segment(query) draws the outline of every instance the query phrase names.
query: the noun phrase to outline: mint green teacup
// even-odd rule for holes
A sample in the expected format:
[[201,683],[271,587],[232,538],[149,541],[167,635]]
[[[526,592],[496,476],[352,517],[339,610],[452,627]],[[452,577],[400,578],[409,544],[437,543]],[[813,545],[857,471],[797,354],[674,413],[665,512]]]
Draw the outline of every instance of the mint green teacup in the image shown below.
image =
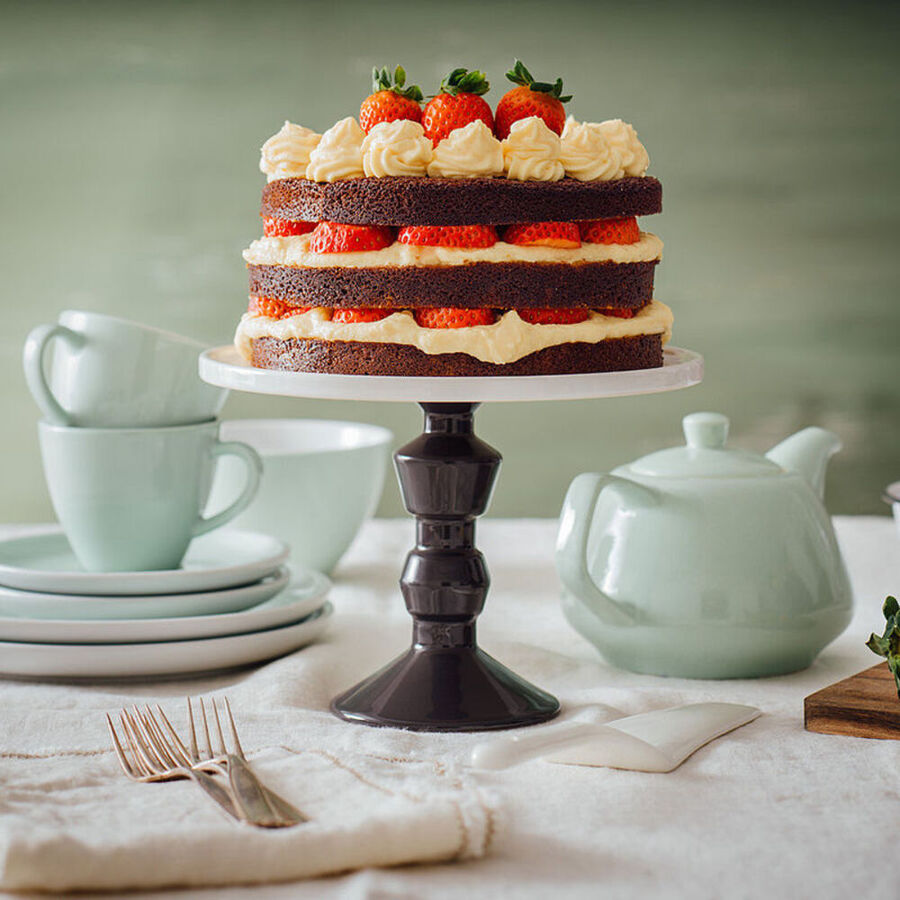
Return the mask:
[[[41,421],[38,428],[45,475],[53,505],[74,552],[86,570],[96,572],[177,569],[192,538],[225,524],[248,505],[257,492],[262,466],[258,453],[244,443],[219,441],[217,421],[174,427],[127,429],[103,429],[65,427]],[[240,457],[246,470],[239,495],[226,509],[208,518],[201,516],[211,487],[215,459],[225,456]]]
[[[228,396],[225,390],[208,385],[199,378],[196,359],[205,348],[202,343],[168,332],[104,314],[72,310],[61,313],[56,324],[38,326],[28,335],[22,360],[28,386],[48,422],[59,425],[104,428],[172,426],[215,419]],[[45,375],[45,358],[52,347],[55,351],[49,379]]]

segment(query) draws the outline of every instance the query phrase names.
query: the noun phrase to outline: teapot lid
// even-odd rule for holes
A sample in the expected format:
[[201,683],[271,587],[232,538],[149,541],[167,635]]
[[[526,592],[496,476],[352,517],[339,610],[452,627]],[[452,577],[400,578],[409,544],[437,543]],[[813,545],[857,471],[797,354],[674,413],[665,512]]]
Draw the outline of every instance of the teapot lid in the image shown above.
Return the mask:
[[725,448],[730,419],[721,414],[709,412],[699,412],[685,416],[682,423],[687,446],[673,447],[647,455],[625,467],[628,471],[639,475],[655,477],[680,477],[727,478],[768,476],[781,474],[785,471],[774,462],[764,456],[747,451]]

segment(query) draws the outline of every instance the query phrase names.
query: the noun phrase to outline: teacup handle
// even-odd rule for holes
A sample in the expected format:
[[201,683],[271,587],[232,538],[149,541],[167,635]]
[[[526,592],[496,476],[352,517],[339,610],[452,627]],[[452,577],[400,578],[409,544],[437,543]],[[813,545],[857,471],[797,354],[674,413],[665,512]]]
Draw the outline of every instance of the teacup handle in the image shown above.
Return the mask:
[[236,500],[222,511],[208,518],[201,516],[193,527],[193,537],[204,534],[225,524],[245,509],[254,498],[258,490],[263,466],[261,458],[253,448],[245,443],[233,441],[229,442],[218,441],[211,450],[213,458],[232,454],[242,459],[247,467],[247,482],[243,490]]
[[47,384],[45,373],[45,355],[53,340],[58,338],[69,344],[72,349],[81,349],[86,343],[85,336],[60,324],[48,324],[36,327],[28,334],[23,351],[23,365],[26,382],[32,395],[47,420],[56,425],[69,426],[73,424],[72,417],[59,403]]

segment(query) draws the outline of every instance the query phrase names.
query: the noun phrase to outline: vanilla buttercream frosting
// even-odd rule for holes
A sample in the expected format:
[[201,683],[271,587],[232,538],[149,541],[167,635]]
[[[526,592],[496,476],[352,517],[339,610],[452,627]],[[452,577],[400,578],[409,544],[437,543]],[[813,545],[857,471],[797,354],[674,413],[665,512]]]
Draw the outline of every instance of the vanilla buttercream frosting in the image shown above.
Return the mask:
[[362,143],[362,160],[365,175],[371,177],[400,176],[424,176],[432,157],[432,142],[425,134],[421,124],[410,120],[397,120],[388,122],[381,122],[371,128]]
[[620,119],[612,119],[599,123],[598,127],[610,146],[620,156],[620,166],[621,174],[616,177],[645,175],[650,163],[649,156],[645,148],[638,138],[637,134],[633,126]]
[[567,120],[560,139],[561,147],[560,160],[564,166],[567,175],[580,181],[611,180],[622,176],[621,154],[617,148],[612,145],[598,123],[580,123],[570,116]]
[[[655,234],[641,231],[639,241],[629,244],[583,243],[579,248],[566,248],[510,244],[500,241],[487,248],[459,248],[411,245],[397,241],[379,250],[340,253],[340,267],[381,267],[461,265],[481,262],[490,263],[518,262],[537,263],[630,263],[651,261],[661,259],[663,243]],[[322,254],[309,251],[310,234],[285,237],[264,237],[252,242],[243,255],[249,265],[275,266],[330,267],[335,265],[335,254]]]
[[292,177],[305,177],[311,153],[321,140],[321,135],[307,128],[285,121],[283,127],[262,145],[259,167],[261,171],[266,174],[269,182],[280,179]]
[[476,119],[465,126],[455,129],[434,148],[432,160],[427,169],[428,175],[434,177],[485,177],[504,174],[504,162],[502,145],[482,120]]
[[324,133],[314,149],[309,153],[309,161],[306,171],[306,179],[319,182],[332,182],[349,178],[363,177],[362,145],[366,135],[354,117],[346,117],[338,122]]
[[494,324],[456,328],[436,329],[419,326],[410,310],[398,311],[376,322],[360,323],[342,323],[331,321],[329,310],[320,307],[282,320],[244,314],[236,330],[235,345],[243,357],[249,360],[252,354],[251,341],[269,336],[278,340],[311,339],[327,341],[356,341],[372,343],[394,343],[414,346],[427,354],[465,353],[487,363],[500,364],[510,363],[545,348],[571,342],[596,343],[603,340],[661,333],[664,344],[670,339],[673,317],[670,308],[654,299],[630,319],[608,316],[595,312],[584,322],[573,324],[531,324],[521,319],[515,310],[506,311]]
[[560,137],[548,127],[541,117],[532,116],[514,122],[510,130],[509,136],[501,142],[505,170],[509,179],[524,181],[555,181],[564,177],[565,169],[559,158],[561,149]]

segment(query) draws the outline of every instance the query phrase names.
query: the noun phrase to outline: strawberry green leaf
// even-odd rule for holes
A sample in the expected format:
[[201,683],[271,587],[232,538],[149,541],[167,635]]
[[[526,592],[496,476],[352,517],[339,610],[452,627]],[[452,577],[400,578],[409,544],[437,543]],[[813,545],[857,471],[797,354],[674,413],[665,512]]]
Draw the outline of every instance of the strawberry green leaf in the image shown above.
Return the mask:
[[412,85],[406,86],[406,73],[404,68],[398,64],[392,75],[385,66],[380,69],[373,67],[372,86],[373,93],[385,90],[389,90],[409,99],[419,102],[424,98],[419,85]]
[[570,101],[573,95],[562,95],[563,83],[560,77],[554,83],[535,81],[525,66],[517,59],[513,68],[505,74],[507,79],[518,85],[527,87],[533,91],[547,94],[563,103]]
[[481,96],[490,89],[490,84],[483,72],[476,70],[470,71],[464,68],[455,68],[441,81],[440,92],[456,96],[460,93],[469,93]]

